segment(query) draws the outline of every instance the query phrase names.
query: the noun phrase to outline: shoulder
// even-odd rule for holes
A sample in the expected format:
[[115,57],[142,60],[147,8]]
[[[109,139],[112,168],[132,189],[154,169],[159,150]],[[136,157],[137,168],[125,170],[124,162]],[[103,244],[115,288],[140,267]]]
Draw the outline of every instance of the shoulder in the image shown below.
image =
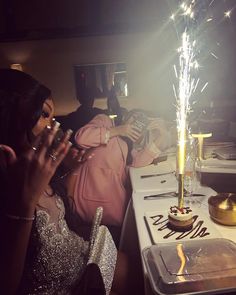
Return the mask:
[[112,122],[110,118],[105,114],[99,114],[95,116],[93,120],[94,121],[101,122],[112,125]]

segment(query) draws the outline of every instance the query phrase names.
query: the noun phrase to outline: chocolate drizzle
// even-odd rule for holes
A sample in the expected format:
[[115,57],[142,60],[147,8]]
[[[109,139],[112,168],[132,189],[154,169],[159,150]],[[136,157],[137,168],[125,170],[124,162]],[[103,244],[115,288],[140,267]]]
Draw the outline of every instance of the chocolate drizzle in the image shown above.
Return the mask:
[[199,237],[204,237],[211,234],[208,231],[207,227],[203,226],[204,221],[202,220],[198,220],[199,215],[194,215],[193,218],[194,221],[191,230],[184,232],[180,232],[182,233],[173,230],[168,227],[168,217],[166,220],[163,215],[159,214],[161,215],[154,215],[149,217],[153,220],[153,221],[152,225],[156,226],[157,231],[165,231],[163,230],[169,231],[164,237],[163,235],[163,239],[167,239],[175,235],[176,236],[175,238],[176,240],[180,240],[187,237],[187,236],[191,239],[193,239]]

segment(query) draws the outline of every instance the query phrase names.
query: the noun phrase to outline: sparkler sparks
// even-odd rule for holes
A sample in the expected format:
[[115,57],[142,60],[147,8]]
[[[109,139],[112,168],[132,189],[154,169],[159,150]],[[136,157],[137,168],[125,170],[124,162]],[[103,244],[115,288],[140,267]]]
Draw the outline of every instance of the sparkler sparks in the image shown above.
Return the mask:
[[[190,99],[193,93],[195,93],[200,83],[200,79],[195,75],[200,66],[196,58],[198,51],[197,47],[199,43],[194,38],[194,26],[196,29],[197,23],[196,17],[199,17],[199,7],[206,13],[207,9],[207,4],[200,0],[197,1],[193,0],[186,0],[181,3],[176,13],[173,13],[170,17],[174,22],[179,15],[184,20],[185,26],[182,30],[181,39],[181,45],[178,49],[179,62],[178,67],[174,64],[174,70],[175,76],[178,80],[178,87],[173,85],[174,94],[176,99],[176,110],[178,141],[178,162],[179,184],[179,193],[178,206],[183,207],[183,182],[185,169],[186,147],[186,143],[188,132],[188,116],[191,110]],[[202,23],[206,24],[213,21],[213,16],[206,15],[206,17]],[[232,10],[229,10],[224,13],[225,18],[230,18]],[[200,92],[201,93],[205,90],[208,85],[208,82],[204,82],[206,83],[201,87]],[[208,7],[213,6],[214,0],[211,0]],[[212,52],[209,53],[216,59],[219,58]]]
[[231,10],[227,10],[229,11],[224,12],[224,16],[227,18],[230,18],[231,16]]
[[201,92],[203,92],[209,83],[207,81],[203,87],[202,86]]
[[190,110],[189,100],[194,89],[196,88],[195,81],[191,76],[191,72],[195,63],[194,56],[194,44],[191,40],[190,35],[185,31],[182,35],[182,45],[180,49],[179,58],[179,84],[177,100],[177,121],[178,143],[178,155],[179,183],[179,192],[178,205],[181,209],[184,204],[183,200],[184,196],[184,191],[183,186],[185,165],[186,149],[186,138],[188,126],[187,125],[187,116]]
[[194,2],[193,0],[192,2],[189,6],[184,2],[182,3],[180,7],[181,7],[183,11],[183,15],[190,16],[188,17],[192,18],[194,17],[194,13],[192,9],[192,5]]
[[213,52],[210,53],[215,59],[219,59],[218,58]]
[[190,75],[191,71],[191,66],[194,62],[194,53],[192,44],[188,33],[184,32],[182,36],[182,45],[180,54],[179,59],[180,68],[179,79],[178,100],[177,105],[178,105],[177,112],[177,121],[178,125],[177,128],[178,132],[179,158],[179,173],[184,174],[185,155],[186,143],[187,120],[187,116],[190,110],[189,99],[195,86],[194,85],[194,81]]

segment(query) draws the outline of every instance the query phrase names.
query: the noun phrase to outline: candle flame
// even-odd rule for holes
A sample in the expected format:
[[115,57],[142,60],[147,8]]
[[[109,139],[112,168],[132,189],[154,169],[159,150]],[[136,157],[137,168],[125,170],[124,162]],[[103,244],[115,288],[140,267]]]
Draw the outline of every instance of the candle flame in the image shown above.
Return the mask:
[[177,274],[179,281],[186,281],[183,275],[182,276],[184,268],[186,264],[186,258],[183,251],[183,246],[182,244],[178,244],[177,247],[177,252],[178,256],[180,259],[181,264]]

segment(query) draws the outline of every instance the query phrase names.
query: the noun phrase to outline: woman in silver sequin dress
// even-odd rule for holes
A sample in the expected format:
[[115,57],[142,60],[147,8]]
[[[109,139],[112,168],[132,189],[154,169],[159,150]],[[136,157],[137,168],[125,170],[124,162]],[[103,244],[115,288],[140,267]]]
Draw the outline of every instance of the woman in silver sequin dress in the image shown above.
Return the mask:
[[[66,132],[57,145],[52,148],[53,141],[59,127],[57,123],[53,122],[54,107],[50,90],[25,73],[4,68],[0,72],[0,168],[1,199],[0,232],[1,237],[0,250],[0,267],[1,273],[0,294],[109,294],[111,289],[118,294],[125,290],[125,268],[116,263],[116,249],[108,231],[103,226],[96,236],[92,248],[90,242],[85,240],[69,228],[65,220],[65,208],[61,197],[57,195],[50,185],[50,181],[59,165],[69,150],[71,145],[69,141],[70,131]],[[96,279],[88,277],[88,265],[95,265],[98,271]],[[116,278],[116,271],[120,269],[124,273]]]

